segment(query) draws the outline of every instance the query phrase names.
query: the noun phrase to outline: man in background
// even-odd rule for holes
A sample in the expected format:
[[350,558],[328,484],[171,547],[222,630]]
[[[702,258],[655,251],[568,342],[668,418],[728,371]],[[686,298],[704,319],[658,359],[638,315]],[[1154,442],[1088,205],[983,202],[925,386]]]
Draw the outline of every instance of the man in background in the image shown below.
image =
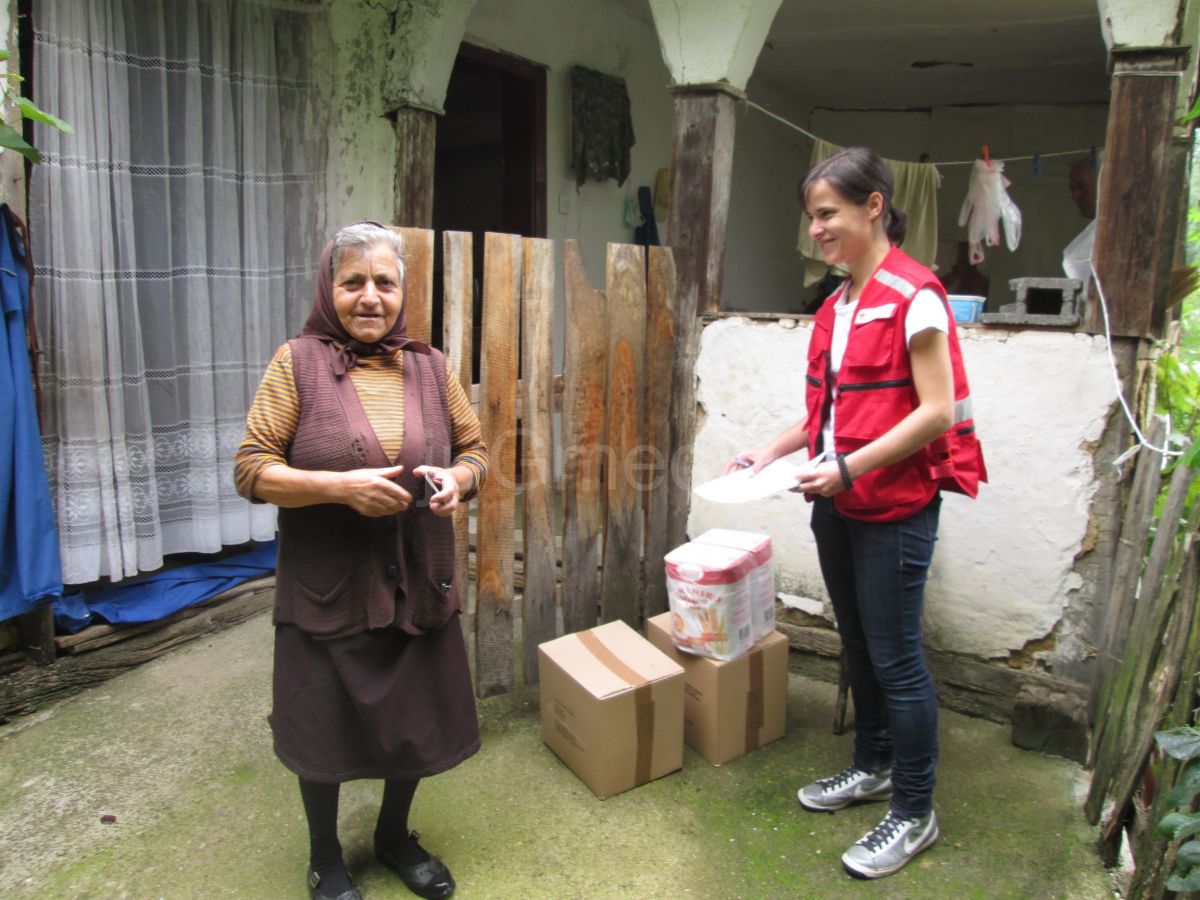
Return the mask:
[[1084,296],[1087,294],[1091,276],[1090,265],[1095,232],[1095,224],[1098,171],[1091,155],[1075,160],[1069,170],[1068,185],[1072,200],[1082,216],[1089,220],[1087,226],[1065,247],[1063,255],[1063,269],[1066,276],[1080,281],[1083,285]]

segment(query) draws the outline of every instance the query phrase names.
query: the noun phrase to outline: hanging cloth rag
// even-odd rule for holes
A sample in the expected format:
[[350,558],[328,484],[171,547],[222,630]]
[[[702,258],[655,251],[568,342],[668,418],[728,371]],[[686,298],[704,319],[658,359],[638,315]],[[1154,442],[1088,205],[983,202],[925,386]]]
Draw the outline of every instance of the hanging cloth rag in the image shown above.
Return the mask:
[[631,166],[631,149],[635,142],[629,96],[624,79],[580,66],[574,66],[571,71],[572,111],[572,164],[578,186],[589,180],[601,182],[613,178],[622,186],[629,175]]
[[30,281],[26,264],[27,248],[22,236],[23,226],[7,205],[0,205],[0,308],[4,314],[6,359],[0,364],[0,621],[31,611],[39,600],[61,596],[63,589],[58,535],[44,462],[27,338],[27,317],[29,313]]
[[[933,164],[884,160],[894,175],[893,206],[907,214],[908,219],[906,235],[902,246],[906,253],[926,266],[933,267],[937,249],[937,188],[941,179]],[[802,212],[797,249],[805,260],[804,286],[808,287],[822,280],[830,272],[816,243],[808,235],[810,221],[807,213]],[[814,142],[809,168],[844,148],[817,138]],[[845,271],[839,268],[836,274],[845,275]]]
[[978,265],[984,261],[983,245],[1000,246],[1000,228],[1003,223],[1005,241],[1009,251],[1015,250],[1020,242],[1022,221],[1021,212],[1005,190],[1011,183],[1003,174],[1003,161],[994,159],[977,159],[973,166],[965,199],[959,215],[958,225],[967,227],[970,252],[969,259],[972,265]]

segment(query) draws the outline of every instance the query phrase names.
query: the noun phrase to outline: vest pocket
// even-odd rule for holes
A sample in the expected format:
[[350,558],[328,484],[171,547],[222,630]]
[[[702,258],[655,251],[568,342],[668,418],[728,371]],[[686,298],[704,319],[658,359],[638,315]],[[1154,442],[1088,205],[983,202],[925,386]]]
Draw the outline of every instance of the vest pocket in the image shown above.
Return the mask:
[[900,421],[914,408],[910,396],[912,389],[911,378],[891,378],[881,380],[838,384],[835,405],[835,427],[837,439],[845,438],[865,442],[873,440],[883,434]]
[[321,586],[314,590],[298,579],[294,579],[292,619],[299,628],[314,635],[325,635],[345,630],[347,624],[349,595],[353,586],[353,572],[346,572],[329,588]]
[[460,607],[459,592],[452,579],[452,574],[447,573],[444,577],[436,577],[423,576],[415,586],[412,582],[417,579],[410,580],[410,591],[408,601],[412,603],[411,621],[414,626],[424,632],[435,631],[447,624]]

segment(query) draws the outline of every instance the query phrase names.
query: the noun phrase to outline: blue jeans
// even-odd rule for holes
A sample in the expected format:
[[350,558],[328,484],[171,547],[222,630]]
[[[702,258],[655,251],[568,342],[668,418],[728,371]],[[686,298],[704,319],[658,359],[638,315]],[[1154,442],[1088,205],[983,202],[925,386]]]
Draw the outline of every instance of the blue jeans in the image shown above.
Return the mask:
[[936,538],[941,496],[907,519],[879,524],[842,517],[830,498],[816,497],[810,523],[816,540],[820,564],[848,661],[849,681],[855,712],[854,766],[867,771],[878,771],[891,766],[893,785],[892,808],[903,817],[918,817],[930,812],[938,751],[938,716],[937,699],[921,645],[921,624],[925,584]]

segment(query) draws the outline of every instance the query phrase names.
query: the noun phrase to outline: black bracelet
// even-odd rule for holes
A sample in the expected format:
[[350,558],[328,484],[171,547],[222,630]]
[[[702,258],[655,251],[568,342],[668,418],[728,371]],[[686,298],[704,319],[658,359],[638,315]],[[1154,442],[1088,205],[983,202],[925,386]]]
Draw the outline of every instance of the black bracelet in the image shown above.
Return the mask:
[[853,481],[850,474],[848,464],[847,465],[844,453],[837,453],[836,459],[844,486],[848,490],[852,488]]

